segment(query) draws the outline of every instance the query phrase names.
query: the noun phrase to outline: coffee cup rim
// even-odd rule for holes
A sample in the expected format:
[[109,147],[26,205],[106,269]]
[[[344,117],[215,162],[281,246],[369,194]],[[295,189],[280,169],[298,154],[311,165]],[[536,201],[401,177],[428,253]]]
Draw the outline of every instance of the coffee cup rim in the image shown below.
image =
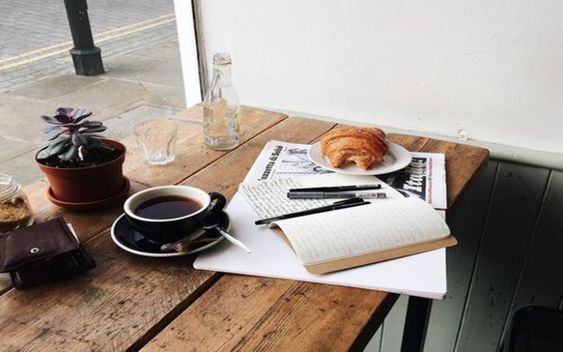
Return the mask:
[[[186,219],[190,218],[203,212],[208,208],[211,199],[208,193],[201,189],[195,187],[182,185],[167,185],[163,186],[159,186],[148,188],[144,190],[138,192],[128,197],[123,206],[124,211],[126,215],[132,218],[140,221],[156,223],[163,223]],[[134,200],[147,193],[148,193],[166,189],[181,189],[194,191],[207,199],[200,209],[195,212],[180,217],[161,219],[155,219],[143,217],[135,214],[133,209],[131,208],[131,204]],[[178,194],[179,196],[183,196],[183,194]],[[151,199],[156,197],[146,198]]]

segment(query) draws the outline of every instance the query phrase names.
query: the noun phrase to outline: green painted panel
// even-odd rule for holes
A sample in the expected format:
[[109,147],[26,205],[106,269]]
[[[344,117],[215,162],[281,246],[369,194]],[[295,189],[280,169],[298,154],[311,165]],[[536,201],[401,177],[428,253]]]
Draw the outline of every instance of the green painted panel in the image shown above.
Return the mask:
[[384,323],[383,323],[376,332],[369,342],[364,350],[364,352],[380,352],[381,345],[382,333],[384,329]]
[[[470,287],[468,299],[455,350],[456,352],[495,351],[510,307],[520,274],[521,269],[535,225],[537,215],[540,209],[549,171],[535,167],[501,162],[496,183],[493,192],[492,202],[484,231],[483,237]],[[483,204],[475,204],[477,208]]]
[[405,320],[408,302],[408,296],[404,295],[401,295],[389,313],[385,320],[384,325],[383,333],[382,335],[381,352],[393,352],[400,351]]
[[533,239],[531,243],[511,309],[510,317],[519,308],[530,305],[538,305],[558,308],[563,292],[563,171],[553,171],[547,188],[543,205],[538,217]]
[[448,221],[451,231],[458,240],[458,245],[447,249],[447,265],[448,293],[444,301],[434,301],[432,307],[425,345],[425,350],[435,352],[451,352],[454,348],[464,308],[478,248],[481,238],[484,224],[499,163],[491,160],[486,167],[471,186],[465,192],[454,217]]

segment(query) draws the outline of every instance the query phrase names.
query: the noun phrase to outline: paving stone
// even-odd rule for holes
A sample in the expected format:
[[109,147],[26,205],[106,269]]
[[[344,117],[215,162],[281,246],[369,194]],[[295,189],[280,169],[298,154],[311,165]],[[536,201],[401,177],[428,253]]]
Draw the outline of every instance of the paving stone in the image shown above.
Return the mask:
[[46,101],[53,106],[68,106],[85,108],[94,111],[95,115],[95,119],[103,121],[120,115],[138,106],[149,103],[151,104],[179,108],[185,107],[183,89],[175,87],[109,78],[105,78],[97,82],[77,91]]
[[[25,98],[12,97],[4,95],[0,95],[0,135],[15,138],[26,141],[34,145],[39,145],[41,142],[41,134],[46,125],[39,116],[46,115],[53,113],[58,106],[54,106],[48,103],[38,101]],[[2,143],[0,143],[0,150],[6,146]]]
[[161,43],[161,44],[142,49],[134,52],[134,54],[156,58],[160,58],[174,60],[180,60],[179,46],[177,40],[172,40],[174,41],[169,41]]
[[[0,136],[0,162],[3,162],[25,153],[33,150],[37,148],[37,146],[29,142],[15,138],[11,138],[4,136]],[[0,167],[0,172],[3,172]]]
[[26,153],[17,157],[2,163],[0,167],[1,172],[10,175],[16,179],[23,186],[30,184],[43,178],[43,175],[39,169],[35,162],[35,155],[38,149]]
[[125,113],[118,117],[107,120],[104,124],[108,127],[104,135],[110,138],[117,139],[121,139],[134,134],[134,129],[137,124],[155,120],[167,118],[177,113],[179,110],[171,107],[147,105],[141,105]]
[[131,80],[168,85],[183,88],[183,78],[181,72],[181,64],[179,59],[175,60],[169,59],[155,58],[137,55],[125,55],[108,59],[106,65],[109,69],[108,76],[113,77],[124,77]]
[[119,78],[127,78],[144,71],[146,72],[148,67],[153,67],[160,59],[138,55],[134,54],[113,56],[105,59],[104,62],[104,66],[107,71],[105,75],[106,77]]
[[53,98],[76,91],[101,80],[101,76],[79,76],[72,73],[67,73],[59,75],[41,79],[24,86],[15,89],[10,92],[10,95],[15,95],[44,100]]

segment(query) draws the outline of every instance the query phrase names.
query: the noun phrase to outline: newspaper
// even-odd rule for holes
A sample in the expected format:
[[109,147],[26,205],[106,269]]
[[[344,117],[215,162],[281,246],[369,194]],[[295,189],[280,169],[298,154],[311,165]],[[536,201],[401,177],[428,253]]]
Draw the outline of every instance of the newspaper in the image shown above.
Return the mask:
[[323,174],[332,173],[332,171],[327,170],[315,164],[309,159],[308,154],[309,145],[290,143],[273,140],[267,143],[246,176],[245,181],[268,180],[318,174]]
[[[426,201],[438,210],[447,210],[447,199],[445,167],[445,155],[440,153],[411,152],[413,162],[406,168],[392,173],[376,176],[381,180],[397,190],[406,197],[418,197]],[[257,158],[247,175],[244,182],[248,182],[279,179],[300,176],[333,173],[321,167],[311,161],[308,156],[309,145],[284,142],[273,140],[267,143]]]

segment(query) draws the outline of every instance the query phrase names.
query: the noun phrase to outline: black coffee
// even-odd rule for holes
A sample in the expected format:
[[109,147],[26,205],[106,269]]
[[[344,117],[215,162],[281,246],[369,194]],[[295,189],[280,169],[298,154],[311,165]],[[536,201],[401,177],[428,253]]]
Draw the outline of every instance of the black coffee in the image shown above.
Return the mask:
[[134,213],[141,217],[152,219],[167,219],[180,217],[192,214],[202,208],[202,205],[198,202],[189,198],[178,196],[163,196],[150,199],[142,203],[135,209]]

